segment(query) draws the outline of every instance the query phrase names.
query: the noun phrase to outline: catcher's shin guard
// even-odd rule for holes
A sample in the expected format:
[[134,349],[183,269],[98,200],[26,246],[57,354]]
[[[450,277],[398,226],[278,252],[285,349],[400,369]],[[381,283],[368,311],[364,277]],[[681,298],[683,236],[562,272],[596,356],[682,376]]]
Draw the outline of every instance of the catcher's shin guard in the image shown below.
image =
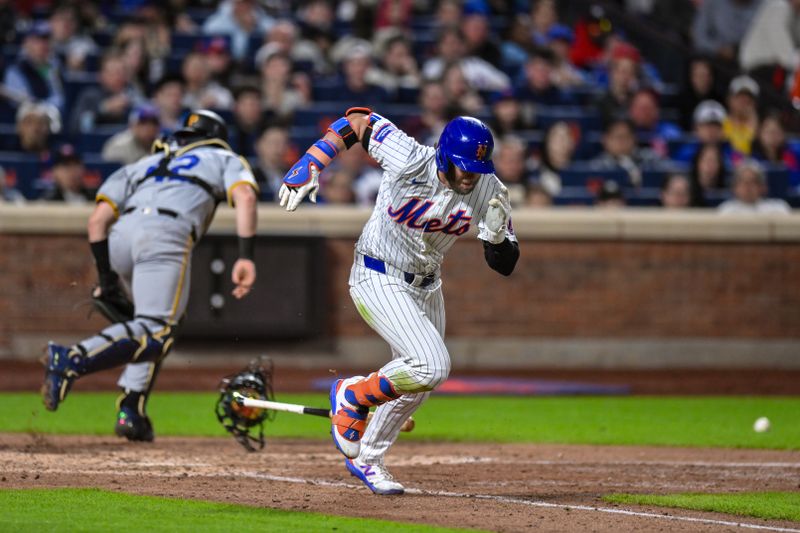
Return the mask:
[[145,317],[137,317],[133,321],[115,324],[104,330],[96,336],[77,344],[73,349],[80,352],[81,356],[75,365],[75,371],[81,375],[89,374],[133,362],[156,362],[161,360],[171,347],[173,339],[173,327],[160,319]]

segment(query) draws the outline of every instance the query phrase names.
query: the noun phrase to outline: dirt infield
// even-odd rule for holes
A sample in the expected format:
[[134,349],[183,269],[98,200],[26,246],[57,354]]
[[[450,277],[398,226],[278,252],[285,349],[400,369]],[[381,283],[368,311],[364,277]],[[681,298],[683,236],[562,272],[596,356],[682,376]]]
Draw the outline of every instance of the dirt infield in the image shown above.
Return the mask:
[[684,491],[723,492],[753,490],[797,490],[800,479],[800,452],[740,450],[532,445],[398,443],[386,461],[397,478],[405,484],[410,493],[397,497],[376,497],[345,472],[341,457],[329,443],[272,439],[263,452],[248,454],[230,438],[159,438],[153,444],[131,444],[113,437],[51,436],[20,434],[0,434],[0,488],[47,487],[96,487],[138,494],[198,499],[295,510],[502,531],[741,531],[739,523],[760,529],[800,531],[800,524],[739,518],[724,515],[675,510],[621,507],[603,503],[600,496],[614,492],[662,493]]

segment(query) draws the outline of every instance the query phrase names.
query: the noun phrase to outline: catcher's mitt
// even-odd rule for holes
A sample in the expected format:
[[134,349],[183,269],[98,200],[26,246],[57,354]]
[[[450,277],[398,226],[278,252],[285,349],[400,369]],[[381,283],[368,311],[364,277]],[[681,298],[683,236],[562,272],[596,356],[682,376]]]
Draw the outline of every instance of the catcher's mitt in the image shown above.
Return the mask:
[[[258,359],[251,361],[247,368],[238,373],[223,378],[220,383],[220,396],[217,402],[215,411],[219,421],[236,439],[245,449],[252,452],[257,450],[253,444],[258,444],[258,449],[263,449],[265,444],[263,426],[264,420],[273,420],[276,412],[258,408],[241,406],[233,399],[233,393],[237,392],[246,397],[273,401],[274,397],[272,381],[273,363],[269,358],[263,356]],[[249,430],[258,428],[258,436],[251,435]]]
[[110,276],[106,279],[98,286],[93,289],[91,295],[93,306],[98,311],[112,323],[126,322],[134,319],[134,305],[127,297],[118,280],[117,276],[112,272],[113,276]]

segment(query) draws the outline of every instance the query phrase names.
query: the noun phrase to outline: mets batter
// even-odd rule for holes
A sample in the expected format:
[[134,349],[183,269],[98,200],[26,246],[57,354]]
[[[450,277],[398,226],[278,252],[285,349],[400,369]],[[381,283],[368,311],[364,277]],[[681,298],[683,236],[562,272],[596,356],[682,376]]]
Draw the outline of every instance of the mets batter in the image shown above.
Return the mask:
[[[351,297],[364,320],[391,345],[393,359],[369,375],[337,380],[330,390],[333,442],[344,456],[347,469],[377,495],[402,494],[405,488],[384,468],[384,456],[397,437],[403,423],[448,376],[452,364],[444,342],[445,316],[440,273],[443,257],[456,240],[476,225],[489,267],[504,275],[511,275],[519,256],[519,246],[512,229],[507,191],[495,174],[492,161],[493,137],[487,126],[474,118],[458,117],[446,125],[435,148],[421,145],[386,119],[366,108],[351,108],[311,147],[289,171],[279,192],[280,205],[293,212],[306,195],[315,202],[320,171],[342,151],[360,143],[384,170],[375,208],[355,247],[355,259],[349,279]],[[376,405],[373,421],[365,428],[368,410]]]
[[240,298],[248,293],[256,278],[253,254],[256,219],[257,184],[248,163],[232,151],[227,142],[227,127],[218,114],[201,109],[188,115],[182,128],[169,139],[154,146],[155,153],[118,170],[107,179],[98,192],[95,207],[88,224],[88,237],[99,275],[99,290],[104,293],[124,291],[131,295],[134,308],[133,319],[113,324],[96,335],[68,347],[49,343],[42,394],[46,408],[55,412],[76,379],[101,370],[128,364],[117,383],[124,390],[118,401],[118,417],[114,433],[135,441],[152,441],[154,436],[152,424],[146,413],[146,403],[162,360],[170,350],[177,325],[185,310],[189,296],[191,255],[193,247],[209,226],[218,203],[227,199],[236,209],[236,230],[239,237],[239,258],[231,268],[235,297]]

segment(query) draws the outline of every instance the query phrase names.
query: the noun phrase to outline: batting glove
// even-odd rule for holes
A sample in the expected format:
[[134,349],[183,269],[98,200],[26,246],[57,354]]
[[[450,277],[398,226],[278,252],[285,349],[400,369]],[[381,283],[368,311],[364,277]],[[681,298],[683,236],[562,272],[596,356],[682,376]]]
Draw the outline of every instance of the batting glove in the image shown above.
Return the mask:
[[510,203],[508,199],[508,191],[504,186],[500,192],[491,199],[484,219],[485,230],[482,237],[485,240],[493,244],[497,244],[501,243],[505,240],[507,224],[511,211]]
[[306,196],[315,204],[319,187],[319,174],[324,165],[311,155],[306,153],[288,172],[284,178],[283,183],[279,191],[280,207],[286,207],[286,211],[294,211]]

